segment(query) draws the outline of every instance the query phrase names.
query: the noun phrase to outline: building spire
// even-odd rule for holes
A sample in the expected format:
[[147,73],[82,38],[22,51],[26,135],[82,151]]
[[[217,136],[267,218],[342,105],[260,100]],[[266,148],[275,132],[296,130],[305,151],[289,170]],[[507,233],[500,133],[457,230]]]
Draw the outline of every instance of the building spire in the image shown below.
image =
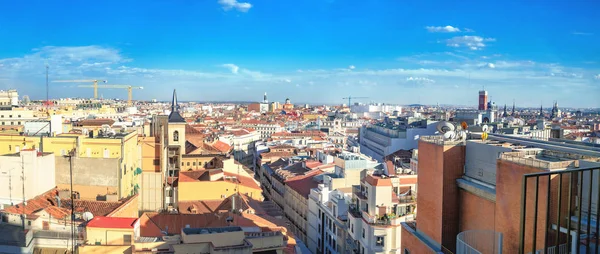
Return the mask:
[[507,117],[508,116],[507,111],[507,105],[505,104],[503,112],[503,117]]
[[177,100],[176,89],[174,89],[173,92],[172,103],[171,108],[171,112],[174,112],[179,111],[179,106]]
[[510,115],[515,116],[515,101],[513,98],[513,101],[512,114]]
[[268,103],[267,94],[265,91],[263,101],[264,103]]

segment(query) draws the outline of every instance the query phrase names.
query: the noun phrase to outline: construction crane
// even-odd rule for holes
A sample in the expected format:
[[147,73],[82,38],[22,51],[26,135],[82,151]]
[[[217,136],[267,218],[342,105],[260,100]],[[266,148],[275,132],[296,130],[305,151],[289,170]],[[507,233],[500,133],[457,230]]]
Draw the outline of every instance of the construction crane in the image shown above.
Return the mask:
[[355,97],[349,96],[341,99],[347,99],[348,101],[348,107],[352,106],[351,105],[351,100],[354,99],[365,99],[370,97]]
[[[120,85],[101,85],[96,87],[98,87],[98,88],[117,89],[127,89],[128,91],[128,99],[127,104],[128,106],[132,106],[132,89],[142,89],[144,88],[140,86]],[[77,87],[93,87],[95,86],[87,85],[80,85]]]
[[94,89],[94,99],[98,99],[98,82],[108,83],[107,82],[107,80],[56,80],[51,82],[60,83],[76,83],[91,82],[94,84],[90,86],[87,87],[93,87]]

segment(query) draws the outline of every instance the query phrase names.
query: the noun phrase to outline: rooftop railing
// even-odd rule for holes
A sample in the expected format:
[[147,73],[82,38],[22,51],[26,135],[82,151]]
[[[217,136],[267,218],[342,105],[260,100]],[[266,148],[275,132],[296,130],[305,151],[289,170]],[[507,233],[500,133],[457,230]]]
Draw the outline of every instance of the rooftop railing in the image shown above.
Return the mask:
[[600,232],[600,223],[598,219],[600,198],[600,167],[592,168],[579,168],[567,170],[560,170],[523,175],[522,183],[520,221],[520,230],[518,252],[522,254],[527,253],[599,253],[598,238],[598,232]]
[[502,233],[493,231],[485,230],[470,230],[462,232],[457,235],[456,244],[456,254],[481,254],[485,253],[496,254],[502,254]]

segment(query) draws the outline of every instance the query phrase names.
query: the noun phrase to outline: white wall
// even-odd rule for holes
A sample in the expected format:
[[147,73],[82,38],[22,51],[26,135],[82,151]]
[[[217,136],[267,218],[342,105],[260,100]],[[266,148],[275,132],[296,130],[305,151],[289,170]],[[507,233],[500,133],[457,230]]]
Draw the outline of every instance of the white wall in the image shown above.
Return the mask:
[[[0,190],[0,204],[10,205],[12,200],[13,205],[23,201],[23,183],[25,183],[25,194],[24,199],[27,200],[48,191],[56,186],[55,179],[55,156],[51,154],[41,156],[35,151],[21,151],[19,156],[9,156],[11,155],[0,156],[0,186],[4,186]],[[20,179],[23,175],[26,177],[24,182]],[[12,188],[9,190],[8,186]]]

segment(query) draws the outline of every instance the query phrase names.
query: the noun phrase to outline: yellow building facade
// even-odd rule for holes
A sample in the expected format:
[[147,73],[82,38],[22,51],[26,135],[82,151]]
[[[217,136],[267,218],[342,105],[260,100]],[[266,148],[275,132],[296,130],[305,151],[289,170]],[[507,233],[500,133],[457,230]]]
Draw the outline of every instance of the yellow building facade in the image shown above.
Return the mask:
[[[216,200],[223,199],[237,193],[237,188],[236,183],[228,181],[198,181],[196,182],[179,182],[178,189],[178,201]],[[239,192],[245,194],[254,199],[262,200],[262,192],[260,187],[253,187],[240,184],[239,187]]]
[[138,136],[136,130],[128,133],[119,134],[112,137],[102,137],[98,136],[92,137],[86,136],[79,134],[65,134],[54,137],[43,137],[41,143],[43,152],[52,152],[57,156],[63,156],[68,155],[70,151],[74,150],[77,157],[84,158],[111,158],[120,160],[120,184],[119,199],[127,197],[136,193],[139,188],[142,163],[141,156],[141,149],[138,140]]

